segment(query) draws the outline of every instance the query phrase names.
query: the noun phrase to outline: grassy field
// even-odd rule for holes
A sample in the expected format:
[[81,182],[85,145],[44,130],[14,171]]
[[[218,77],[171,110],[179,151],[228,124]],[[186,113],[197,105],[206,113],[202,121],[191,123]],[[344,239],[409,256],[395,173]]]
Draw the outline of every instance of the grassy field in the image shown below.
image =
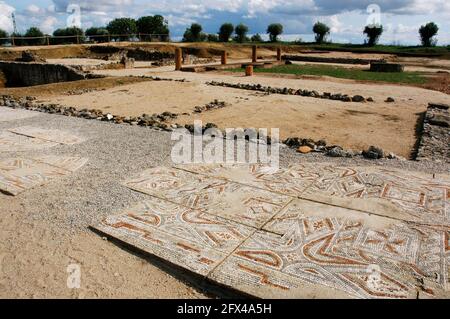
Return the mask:
[[[255,68],[253,72],[262,73],[275,73],[282,74],[305,75],[327,76],[339,78],[366,81],[376,81],[394,83],[421,84],[425,83],[427,79],[417,72],[389,73],[379,73],[356,69],[352,69],[332,66],[314,65],[297,65],[294,64],[290,65],[282,65],[267,69],[259,68]],[[232,72],[244,72],[244,69],[233,69]]]

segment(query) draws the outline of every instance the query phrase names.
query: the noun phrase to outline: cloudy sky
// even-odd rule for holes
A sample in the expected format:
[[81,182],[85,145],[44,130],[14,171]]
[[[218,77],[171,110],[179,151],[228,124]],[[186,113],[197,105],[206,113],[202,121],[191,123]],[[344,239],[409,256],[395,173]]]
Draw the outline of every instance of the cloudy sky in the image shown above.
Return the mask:
[[440,28],[438,44],[450,44],[450,0],[380,0],[376,1],[358,0],[157,0],[42,0],[38,1],[26,0],[0,0],[0,28],[9,32],[13,30],[11,12],[15,13],[19,32],[24,32],[29,26],[37,26],[47,33],[51,33],[54,29],[67,26],[68,23],[80,22],[83,29],[93,26],[102,26],[112,19],[118,17],[138,17],[144,15],[161,14],[168,19],[172,38],[177,40],[192,22],[198,22],[202,24],[205,32],[215,33],[222,22],[244,23],[249,26],[251,34],[258,33],[264,34],[268,23],[281,22],[285,29],[284,36],[286,40],[302,39],[307,42],[312,40],[311,28],[314,22],[319,21],[327,23],[331,28],[331,41],[347,43],[359,43],[363,41],[362,29],[368,22],[379,21],[385,26],[385,32],[379,42],[387,44],[419,44],[417,29],[421,25],[433,20]]

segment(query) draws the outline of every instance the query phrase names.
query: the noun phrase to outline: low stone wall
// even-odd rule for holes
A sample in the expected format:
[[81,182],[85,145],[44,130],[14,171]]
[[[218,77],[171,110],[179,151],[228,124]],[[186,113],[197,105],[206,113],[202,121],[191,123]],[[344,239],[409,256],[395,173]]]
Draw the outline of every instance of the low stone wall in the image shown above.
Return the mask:
[[81,80],[86,78],[85,74],[71,67],[57,64],[38,63],[10,62],[0,61],[0,69],[4,74],[7,81],[6,86],[10,87],[31,86],[38,85],[61,82],[74,81]]
[[4,88],[6,85],[6,77],[5,77],[3,72],[1,70],[0,72],[0,88]]
[[283,55],[282,58],[284,60],[296,61],[307,62],[330,63],[343,64],[354,64],[367,65],[373,63],[382,63],[386,60],[372,60],[368,59],[350,58],[341,58],[323,57],[319,57],[299,55]]
[[370,67],[370,71],[375,72],[394,72],[399,73],[404,71],[404,66],[400,64],[390,63],[380,63],[376,62],[378,63],[371,63]]
[[421,139],[416,158],[417,161],[429,160],[450,163],[450,115],[449,111],[450,105],[430,103],[424,118],[423,129]]

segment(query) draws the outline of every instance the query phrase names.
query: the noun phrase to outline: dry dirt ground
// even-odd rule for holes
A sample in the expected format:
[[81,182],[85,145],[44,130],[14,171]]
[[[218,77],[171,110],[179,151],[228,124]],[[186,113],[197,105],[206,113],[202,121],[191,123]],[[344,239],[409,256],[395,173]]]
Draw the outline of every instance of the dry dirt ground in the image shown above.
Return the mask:
[[[2,228],[0,235],[0,298],[160,298],[200,298],[204,296],[181,280],[176,279],[150,262],[123,249],[119,249],[113,244],[107,241],[99,239],[98,235],[91,232],[62,233],[47,223],[37,220],[27,221],[19,217],[26,214],[26,208],[13,201],[7,196],[0,194],[0,206],[2,210],[0,221]],[[80,264],[82,268],[82,286],[78,289],[68,289],[67,284],[68,273],[66,268],[71,264]]]
[[[190,115],[183,115],[172,121],[182,124],[192,124],[194,118],[217,124],[220,128],[237,127],[280,128],[280,134],[282,138],[298,136],[303,138],[324,139],[331,144],[337,144],[349,149],[360,150],[372,145],[377,145],[388,151],[408,158],[414,150],[417,139],[416,134],[417,126],[429,102],[449,102],[448,95],[423,89],[405,86],[374,84],[363,84],[348,80],[326,79],[293,79],[259,75],[249,78],[240,74],[194,73],[174,72],[172,66],[163,68],[98,71],[103,74],[121,77],[119,81],[124,81],[126,75],[151,75],[177,79],[185,78],[188,82],[149,81],[125,84],[77,95],[61,94],[62,89],[54,92],[46,86],[44,90],[28,91],[31,95],[37,96],[39,101],[83,108],[93,108],[119,115],[130,116],[158,113],[169,111],[175,113],[190,113]],[[267,96],[257,92],[211,86],[204,84],[212,80],[234,83],[258,83],[275,87],[303,88],[322,92],[341,93],[353,95],[360,94],[366,97],[372,96],[376,103],[349,103],[296,96],[274,95]],[[227,102],[227,107],[192,115],[195,106],[202,106],[216,99]],[[388,96],[395,97],[396,103],[384,103]],[[8,89],[12,91],[21,89]],[[86,87],[90,86],[84,82]]]

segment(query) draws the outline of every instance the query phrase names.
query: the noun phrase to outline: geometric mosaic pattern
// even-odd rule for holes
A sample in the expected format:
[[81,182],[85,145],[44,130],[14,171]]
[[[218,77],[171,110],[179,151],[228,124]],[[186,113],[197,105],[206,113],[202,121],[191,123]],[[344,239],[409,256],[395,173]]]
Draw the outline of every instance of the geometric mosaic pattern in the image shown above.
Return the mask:
[[187,207],[197,209],[253,227],[260,228],[287,204],[292,198],[280,194],[276,194],[262,190],[255,194],[254,188],[236,183],[232,182],[191,173],[173,168],[158,167],[144,171],[138,178],[125,182],[125,186],[138,191],[183,205]]
[[48,141],[57,143],[71,145],[80,143],[84,141],[84,139],[67,132],[55,129],[43,129],[35,127],[27,126],[10,129],[7,131],[17,134]]
[[194,210],[158,199],[145,201],[117,216],[111,216],[107,218],[96,228],[148,252],[176,264],[180,264],[191,271],[205,276],[213,269],[240,244],[253,233],[255,229],[225,219],[196,210]]
[[8,132],[0,132],[0,152],[16,152],[36,150],[44,149],[58,145],[57,143],[35,138],[31,138],[24,136],[15,134]]
[[17,195],[26,190],[36,186],[45,184],[57,178],[65,176],[70,174],[85,164],[87,160],[75,157],[60,157],[58,158],[53,156],[48,158],[43,157],[34,159],[22,158],[11,158],[0,160],[0,191],[10,195]]
[[20,110],[16,110],[18,109],[13,110],[4,107],[0,107],[0,122],[5,121],[9,121],[23,119],[35,116],[38,114],[35,112]]
[[450,297],[450,274],[449,178],[444,177],[440,180],[418,174],[381,168],[352,168],[327,165],[305,164],[274,171],[256,165],[244,166],[203,165],[168,168],[153,168],[124,183],[128,187],[150,195],[148,199],[125,211],[107,218],[94,228],[106,234],[218,283],[256,297],[270,298],[334,298],[338,297],[383,298]]

